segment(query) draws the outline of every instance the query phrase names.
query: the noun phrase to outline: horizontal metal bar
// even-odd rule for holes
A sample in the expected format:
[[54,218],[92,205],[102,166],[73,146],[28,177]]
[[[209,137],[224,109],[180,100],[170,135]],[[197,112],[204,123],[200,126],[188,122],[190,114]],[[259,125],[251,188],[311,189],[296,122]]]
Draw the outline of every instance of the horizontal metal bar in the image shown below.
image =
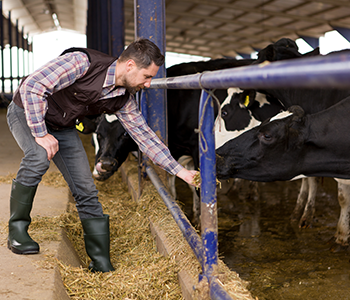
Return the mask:
[[200,73],[191,75],[158,79],[151,80],[151,88],[184,89],[215,89],[219,88],[226,89],[230,87],[238,87],[246,89],[251,88],[257,89],[278,88],[285,88],[289,87],[298,88],[349,88],[350,74],[350,53],[345,53],[307,58],[301,58],[254,65]]
[[210,296],[211,300],[232,300],[231,296],[227,293],[223,287],[218,281],[216,277],[212,277],[210,281]]
[[204,251],[203,248],[202,241],[197,233],[194,229],[181,209],[170,194],[158,176],[154,169],[150,166],[146,164],[146,172],[153,184],[156,188],[159,194],[163,200],[183,234],[197,258],[203,269],[203,255]]

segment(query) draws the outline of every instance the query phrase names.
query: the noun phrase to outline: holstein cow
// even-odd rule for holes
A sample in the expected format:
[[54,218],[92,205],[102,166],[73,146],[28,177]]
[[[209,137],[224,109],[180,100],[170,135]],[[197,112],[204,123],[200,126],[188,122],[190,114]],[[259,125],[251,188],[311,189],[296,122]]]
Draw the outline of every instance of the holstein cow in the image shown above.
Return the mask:
[[349,186],[344,179],[350,179],[350,140],[344,132],[344,128],[349,128],[350,124],[349,114],[350,108],[350,96],[323,111],[313,114],[306,115],[300,106],[294,106],[289,109],[290,113],[286,115],[273,118],[229,141],[217,150],[217,172],[218,178],[240,178],[257,181],[290,180],[300,175],[311,176],[341,178],[337,179],[339,187],[339,201],[341,208],[341,212],[335,236],[335,243],[342,245],[349,246],[350,229],[349,225],[350,217],[350,208]]
[[[298,105],[302,107],[307,114],[319,112],[333,105],[350,95],[350,90],[342,89],[324,89],[320,88],[314,89],[297,89],[293,88],[289,89],[278,89],[258,90],[262,93],[279,99],[283,105],[287,108],[294,105]],[[292,214],[291,218],[294,222],[299,220],[299,227],[307,227],[311,225],[315,209],[315,202],[317,187],[317,178],[302,179],[302,183],[296,206]],[[258,59],[252,64],[257,64],[266,61],[274,61],[286,59],[311,57],[319,54],[319,48],[303,55],[298,52],[298,48],[295,42],[289,39],[284,38],[274,43],[269,45],[258,53]],[[350,50],[341,50],[343,51],[333,52],[327,55],[333,55],[337,53],[349,51]],[[338,192],[343,194],[345,189]],[[343,185],[347,182],[343,180]],[[317,101],[311,100],[312,99],[317,99]]]
[[[238,117],[249,119],[250,123],[245,127],[240,130],[235,130],[237,127],[237,113],[241,114],[242,110],[238,109],[237,102],[233,101],[228,97],[226,101],[221,106],[221,118],[218,118],[215,123],[215,141],[216,149],[220,147],[228,141],[236,137],[245,131],[259,125],[263,121],[274,116],[276,112],[286,110],[282,105],[275,104],[273,109],[270,105],[266,106],[262,105],[266,102],[269,103],[276,103],[274,98],[260,93],[257,93],[253,90],[247,90],[243,91],[238,88],[229,90],[236,92],[237,97],[241,97],[239,104],[241,106],[245,105],[250,113],[251,114]],[[303,178],[295,207],[291,216],[292,223],[297,222],[300,228],[310,226],[315,212],[315,203],[318,181],[316,177],[306,177],[308,178]],[[261,107],[257,110],[251,108],[258,103]]]

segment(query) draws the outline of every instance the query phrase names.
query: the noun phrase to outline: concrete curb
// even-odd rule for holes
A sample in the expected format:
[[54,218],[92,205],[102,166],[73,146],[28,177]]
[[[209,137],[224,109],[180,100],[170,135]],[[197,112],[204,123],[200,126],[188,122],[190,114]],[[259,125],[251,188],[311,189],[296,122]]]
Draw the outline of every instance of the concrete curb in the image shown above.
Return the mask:
[[[35,255],[18,255],[11,252],[7,247],[7,224],[8,218],[1,214],[1,221],[4,231],[0,234],[1,238],[0,253],[2,258],[0,264],[0,278],[1,282],[0,295],[0,299],[4,299],[49,300],[47,299],[61,300],[70,299],[62,282],[58,266],[53,267],[48,267],[45,263],[48,257],[53,257],[65,263],[77,267],[81,265],[80,260],[73,247],[64,230],[60,229],[55,241],[45,241],[40,243],[40,253]],[[50,202],[43,201],[43,198],[47,199],[49,198],[56,202],[58,197],[64,210],[50,209],[58,216],[65,211],[69,200],[68,189],[64,188],[39,187],[35,201],[36,205],[32,215],[49,216],[54,216],[46,214],[50,206]],[[0,184],[0,200],[6,215],[9,214],[8,202],[11,188],[11,184]]]

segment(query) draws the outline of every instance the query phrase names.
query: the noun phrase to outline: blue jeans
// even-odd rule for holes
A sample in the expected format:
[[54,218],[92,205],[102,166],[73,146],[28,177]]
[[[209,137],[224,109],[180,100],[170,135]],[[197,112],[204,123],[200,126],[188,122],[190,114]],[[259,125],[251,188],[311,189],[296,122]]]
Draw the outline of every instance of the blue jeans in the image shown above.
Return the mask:
[[[103,212],[102,207],[98,200],[98,192],[94,183],[86,153],[75,127],[58,131],[47,130],[59,141],[59,150],[54,157],[53,161],[62,174],[68,184],[76,203],[77,210],[81,219],[99,217],[103,217]],[[8,105],[7,116],[7,121],[11,132],[19,146],[25,154],[21,162],[19,170],[16,177],[16,181],[25,186],[37,186],[48,169],[50,164],[47,158],[47,151],[36,143],[27,124],[23,108],[18,107],[13,101]]]

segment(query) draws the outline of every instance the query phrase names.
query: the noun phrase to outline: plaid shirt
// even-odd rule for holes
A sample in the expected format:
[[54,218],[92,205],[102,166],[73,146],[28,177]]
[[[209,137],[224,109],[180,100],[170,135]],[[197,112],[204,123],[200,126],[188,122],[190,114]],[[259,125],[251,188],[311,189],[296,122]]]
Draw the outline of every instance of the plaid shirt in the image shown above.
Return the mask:
[[[81,52],[71,52],[52,60],[39,69],[32,73],[23,83],[19,90],[25,111],[27,122],[30,129],[34,137],[42,137],[47,134],[47,130],[45,122],[45,115],[48,107],[46,97],[73,84],[78,79],[85,75],[90,65],[87,55]],[[161,141],[158,137],[149,127],[139,110],[133,95],[131,95],[127,103],[116,114],[119,120],[144,153],[156,164],[172,174],[177,174],[183,167],[174,160],[166,146]],[[101,96],[101,99],[111,98],[125,94],[125,88],[119,88],[114,90],[115,84],[115,76],[116,60],[108,69]]]

